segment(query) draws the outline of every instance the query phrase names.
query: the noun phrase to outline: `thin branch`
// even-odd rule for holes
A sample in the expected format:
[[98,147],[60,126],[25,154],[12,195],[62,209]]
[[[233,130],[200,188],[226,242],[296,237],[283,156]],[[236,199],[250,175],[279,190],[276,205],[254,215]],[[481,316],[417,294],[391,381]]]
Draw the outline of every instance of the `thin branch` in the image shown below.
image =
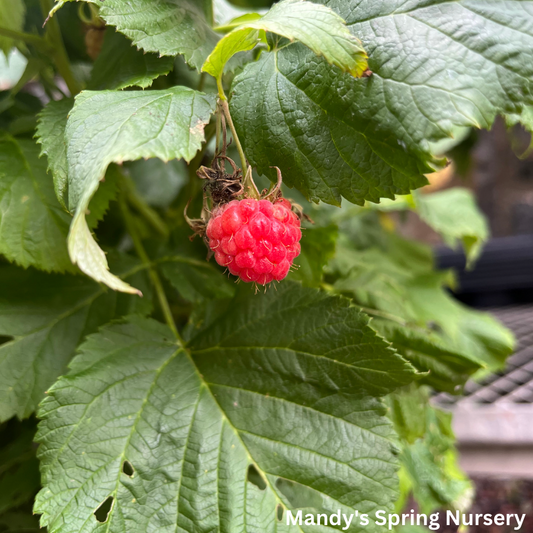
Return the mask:
[[153,265],[145,249],[140,236],[135,225],[135,222],[125,199],[127,191],[123,189],[123,193],[119,197],[119,202],[126,228],[132,239],[134,246],[139,257],[148,270],[149,275],[156,292],[160,306],[167,324],[172,331],[178,341],[183,345],[183,341],[178,331],[160,278],[156,269]]
[[122,178],[122,182],[124,186],[128,202],[152,227],[155,230],[164,237],[168,237],[168,227],[155,210],[147,204],[145,200],[140,196],[133,183],[127,177],[123,176]]

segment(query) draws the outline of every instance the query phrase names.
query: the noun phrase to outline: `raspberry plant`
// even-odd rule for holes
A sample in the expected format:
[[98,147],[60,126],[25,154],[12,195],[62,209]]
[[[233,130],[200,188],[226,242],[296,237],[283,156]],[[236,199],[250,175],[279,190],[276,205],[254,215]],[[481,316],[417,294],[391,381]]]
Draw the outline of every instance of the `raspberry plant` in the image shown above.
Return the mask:
[[[487,225],[468,190],[460,188],[434,193],[419,192],[430,174],[445,165],[442,141],[461,137],[467,128],[490,128],[497,115],[533,130],[533,7],[527,0],[382,0],[265,1],[187,0],[58,0],[0,0],[0,46],[7,58],[0,109],[0,531],[38,530],[37,516],[50,533],[99,532],[118,533],[312,531],[314,527],[285,524],[286,509],[310,514],[357,511],[371,514],[370,526],[353,522],[350,531],[385,531],[371,519],[376,509],[399,510],[412,495],[423,512],[468,506],[473,488],[457,466],[449,416],[428,404],[429,390],[458,393],[470,375],[501,367],[514,346],[511,334],[489,316],[456,303],[447,290],[454,283],[449,273],[436,270],[430,248],[399,236],[391,211],[414,211],[452,246],[462,244],[471,267],[488,237]],[[15,62],[26,68],[15,75]]]

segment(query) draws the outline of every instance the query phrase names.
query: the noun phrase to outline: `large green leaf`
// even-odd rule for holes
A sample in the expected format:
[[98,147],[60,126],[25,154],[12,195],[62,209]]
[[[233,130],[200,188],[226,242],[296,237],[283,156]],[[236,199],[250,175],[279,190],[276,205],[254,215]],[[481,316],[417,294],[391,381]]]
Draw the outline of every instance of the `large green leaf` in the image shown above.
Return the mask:
[[[99,14],[106,22],[131,39],[135,45],[147,52],[155,52],[162,56],[175,56],[182,53],[188,63],[199,70],[207,57],[219,40],[216,34],[207,23],[201,6],[193,0],[137,0],[133,2],[125,2],[121,0],[106,0],[104,4],[99,0],[86,0],[95,4],[99,7]],[[52,14],[63,5],[71,0],[58,0]]]
[[39,148],[33,141],[16,139],[6,134],[0,134],[0,252],[9,259],[25,267],[32,266],[48,271],[58,271],[73,270],[67,251],[66,241],[70,217],[61,207],[56,198],[51,176],[47,173],[45,160],[39,159]]
[[145,88],[151,85],[154,79],[162,75],[168,74],[172,68],[173,64],[172,58],[166,57],[161,58],[153,53],[143,53],[132,46],[131,41],[121,34],[110,29],[106,33],[101,51],[93,67],[90,80],[87,88],[92,90],[113,89],[123,89],[133,85]]
[[[409,162],[411,157],[429,160],[430,143],[452,135],[455,127],[490,127],[498,113],[521,117],[524,105],[533,103],[533,15],[527,2],[498,0],[464,0],[460,1],[394,0],[387,2],[361,2],[357,0],[333,0],[322,2],[346,20],[353,34],[361,39],[369,56],[370,78],[357,80],[329,66],[325,60],[298,44],[288,46],[271,56],[264,55],[260,63],[247,66],[236,82],[233,104],[238,132],[243,137],[249,160],[271,178],[276,179],[269,166],[274,164],[280,167],[289,184],[297,187],[310,198],[338,202],[340,194],[349,199],[388,197],[424,184],[418,165]],[[379,146],[373,153],[367,146]]]
[[[24,26],[25,10],[24,0],[0,0],[0,25],[4,28],[14,31],[22,31]],[[7,57],[14,43],[14,41],[10,38],[0,35],[0,50],[4,52]]]
[[361,76],[367,67],[367,57],[359,40],[352,35],[346,27],[343,19],[330,9],[320,5],[298,0],[283,0],[276,4],[261,18],[244,17],[245,20],[219,42],[208,58],[202,69],[217,78],[222,75],[225,64],[235,53],[253,48],[261,37],[261,32],[268,31],[287,38],[292,41],[297,40],[309,47],[316,55],[323,56],[330,63],[356,77]]
[[[150,308],[150,297],[141,300],[120,296],[91,281],[80,277],[45,274],[31,270],[25,271],[9,266],[0,267],[0,335],[11,337],[10,341],[0,345],[0,422],[15,416],[22,418],[29,417],[43,397],[45,391],[66,368],[78,345],[85,335],[92,332],[112,318],[133,312],[147,312]],[[137,264],[122,260],[117,267],[125,277],[132,277],[139,269]],[[139,274],[133,277],[144,288],[147,284],[143,277]]]
[[[374,398],[412,380],[413,370],[367,327],[368,319],[346,301],[286,283],[276,292],[255,296],[250,289],[225,305],[210,305],[190,327],[185,346],[175,340],[167,327],[152,320],[135,319],[108,327],[88,339],[71,365],[71,372],[52,386],[39,414],[43,419],[38,434],[44,486],[35,505],[50,533],[105,531],[112,533],[156,530],[161,533],[180,531],[302,531],[276,520],[277,506],[291,507],[286,486],[300,488],[306,494],[325,501],[331,509],[359,509],[361,513],[391,507],[397,492],[395,449],[382,404]],[[107,513],[97,513],[104,525],[93,514],[102,503],[113,501]],[[372,523],[366,529],[354,526],[353,531],[384,531]]]
[[[258,62],[247,65],[242,73],[236,77],[232,90],[231,111],[247,156],[258,171],[274,178],[275,172],[269,167],[276,166],[282,169],[285,184],[297,188],[310,200],[339,204],[342,196],[355,203],[363,203],[364,198],[378,202],[380,198],[408,193],[412,189],[428,183],[423,173],[432,170],[407,153],[394,136],[382,133],[374,134],[368,127],[368,121],[361,121],[350,108],[348,98],[338,98],[335,77],[341,75],[325,62],[312,64],[303,45],[291,45],[280,50],[262,54]],[[364,82],[345,75],[355,84]]]
[[204,127],[214,110],[214,98],[184,87],[175,87],[162,91],[137,92],[85,91],[78,96],[69,118],[66,131],[67,144],[69,209],[75,213],[71,226],[68,241],[70,257],[86,274],[116,290],[133,293],[139,292],[109,272],[105,256],[91,234],[85,218],[86,209],[110,163],[154,157],[166,160],[182,158],[189,162],[200,147],[204,139]]
[[489,229],[486,219],[477,206],[473,193],[467,189],[458,187],[431,194],[419,194],[415,196],[416,209],[422,219],[436,231],[442,235],[446,243],[452,247],[456,247],[458,241],[462,242],[467,259],[467,266],[472,266],[481,253],[483,245],[489,236]]
[[364,101],[358,102],[362,116],[391,127],[407,146],[418,145],[426,150],[428,140],[437,140],[446,137],[456,125],[489,128],[497,114],[521,114],[524,104],[533,103],[533,13],[529,2],[520,0],[462,0],[457,2],[416,0],[393,0],[377,4],[368,1],[362,5],[356,0],[331,0],[323,2],[344,17],[351,29],[368,47],[373,78],[351,95],[357,100],[364,95]]

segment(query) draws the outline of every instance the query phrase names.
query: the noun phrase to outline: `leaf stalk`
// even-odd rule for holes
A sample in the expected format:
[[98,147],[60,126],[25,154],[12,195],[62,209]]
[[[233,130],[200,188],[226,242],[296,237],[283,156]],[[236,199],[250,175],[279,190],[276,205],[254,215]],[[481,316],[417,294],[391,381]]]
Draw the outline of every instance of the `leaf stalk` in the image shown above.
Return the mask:
[[76,95],[82,90],[82,86],[75,77],[72,72],[57,18],[49,17],[49,14],[53,7],[52,0],[40,0],[41,9],[46,20],[45,24],[47,28],[46,38],[51,48],[51,54],[59,73],[63,78],[72,96]]

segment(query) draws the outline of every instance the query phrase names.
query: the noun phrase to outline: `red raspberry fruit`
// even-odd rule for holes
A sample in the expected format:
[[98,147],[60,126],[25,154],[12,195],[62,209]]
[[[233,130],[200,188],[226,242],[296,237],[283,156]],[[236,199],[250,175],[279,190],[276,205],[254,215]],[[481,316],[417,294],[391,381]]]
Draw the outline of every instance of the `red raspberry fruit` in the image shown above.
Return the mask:
[[293,262],[300,252],[301,231],[299,218],[292,212],[290,202],[284,199],[278,200],[274,203],[267,200],[243,199],[245,200],[234,200],[216,209],[207,226],[207,235],[210,247],[218,264],[227,268],[232,274],[237,276],[245,282],[255,282],[264,286],[274,280],[280,281],[286,277]]

